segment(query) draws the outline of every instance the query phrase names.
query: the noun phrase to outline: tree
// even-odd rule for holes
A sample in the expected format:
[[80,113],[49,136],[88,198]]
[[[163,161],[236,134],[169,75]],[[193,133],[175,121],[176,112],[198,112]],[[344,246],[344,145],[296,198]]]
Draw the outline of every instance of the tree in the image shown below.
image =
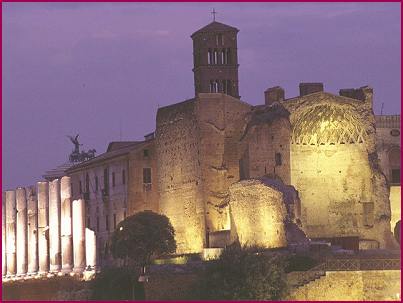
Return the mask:
[[279,300],[286,291],[285,263],[282,257],[273,255],[269,255],[254,248],[241,248],[239,244],[230,246],[224,251],[219,260],[211,262],[207,268],[201,280],[201,288],[198,295],[203,300]]
[[151,263],[152,259],[162,255],[175,252],[176,248],[175,234],[174,229],[167,217],[150,211],[144,211],[128,217],[117,225],[116,229],[112,235],[111,240],[111,252],[114,258],[119,258],[125,260],[124,265],[131,275],[132,285],[132,299],[145,300],[144,286],[138,275],[141,268],[141,275],[145,274],[145,267]]
[[144,211],[128,217],[117,225],[117,227],[112,236],[111,241],[111,251],[114,258],[125,259],[125,266],[143,267],[151,263],[151,260],[162,255],[175,252],[176,248],[175,234],[174,229],[166,216],[149,211]]

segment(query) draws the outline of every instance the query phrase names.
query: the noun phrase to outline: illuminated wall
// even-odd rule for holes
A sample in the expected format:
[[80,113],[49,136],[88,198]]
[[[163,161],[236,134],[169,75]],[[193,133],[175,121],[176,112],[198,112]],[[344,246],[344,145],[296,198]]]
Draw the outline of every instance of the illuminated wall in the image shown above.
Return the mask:
[[156,142],[159,174],[160,206],[160,212],[168,216],[175,229],[178,248],[177,252],[201,252],[206,245],[207,233],[230,229],[229,209],[227,203],[229,185],[239,180],[238,142],[242,134],[243,120],[244,114],[250,110],[250,106],[232,97],[222,94],[199,94],[197,98],[159,109],[157,116]]
[[382,301],[400,301],[401,283],[401,270],[369,270],[367,271],[332,271],[326,272],[326,275],[303,286],[291,291],[286,299],[292,301]]
[[241,245],[252,246],[256,246],[268,248],[275,248],[287,246],[286,230],[284,224],[287,212],[283,198],[283,193],[267,185],[262,180],[244,180],[230,186],[230,203],[231,217],[233,221],[232,227],[236,233]]
[[239,143],[240,139],[243,134],[245,125],[245,116],[251,109],[250,105],[239,100],[224,94],[199,94],[196,105],[197,107],[197,118],[200,136],[200,160],[203,185],[203,196],[206,212],[206,227],[208,232],[213,232],[230,229],[230,222],[229,209],[227,204],[228,200],[228,189],[231,184],[239,180]]
[[283,102],[291,113],[292,134],[291,143],[291,183],[298,190],[301,201],[301,219],[304,231],[311,237],[331,237],[358,236],[360,240],[360,247],[365,248],[385,247],[390,244],[391,235],[389,231],[390,210],[389,195],[386,180],[379,167],[375,150],[374,119],[370,105],[370,101],[362,101],[336,96],[326,93],[317,93]]
[[[390,187],[391,218],[391,231],[393,232],[397,221],[401,219],[401,203],[400,180],[401,161],[400,156],[401,151],[400,146],[400,141],[401,137],[400,130],[401,129],[400,122],[400,115],[382,115],[380,116],[376,116],[376,147],[382,171],[386,177]],[[394,175],[392,170],[396,170]]]
[[398,186],[391,186],[390,189],[390,194],[391,214],[392,212],[391,219],[391,231],[393,232],[397,222],[402,219],[401,218],[401,187],[400,185]]
[[177,253],[192,252],[199,252],[203,249],[205,241],[205,233],[204,204],[202,198],[201,172],[199,156],[199,135],[196,121],[195,106],[195,100],[189,100],[184,102],[163,108],[159,109],[157,115],[156,141],[157,147],[156,151],[159,164],[158,177],[158,184],[160,199],[159,211],[169,218],[175,230],[175,237],[177,244]]

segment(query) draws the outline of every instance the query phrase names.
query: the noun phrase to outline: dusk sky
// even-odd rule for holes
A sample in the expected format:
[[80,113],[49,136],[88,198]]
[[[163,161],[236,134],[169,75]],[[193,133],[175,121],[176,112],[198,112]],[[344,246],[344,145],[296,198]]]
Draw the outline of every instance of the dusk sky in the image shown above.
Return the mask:
[[298,95],[298,83],[303,82],[324,82],[325,91],[337,94],[339,89],[371,85],[374,89],[374,111],[378,115],[384,102],[383,114],[400,114],[401,94],[401,60],[400,3],[81,3],[3,3],[3,45],[2,96],[3,190],[33,184],[41,179],[44,172],[66,162],[73,146],[66,136],[78,134],[85,150],[95,148],[98,154],[105,152],[108,142],[120,140],[142,140],[145,134],[154,131],[157,108],[194,97],[191,34],[213,20],[210,12],[214,7],[217,12],[217,21],[239,28],[238,43],[240,94],[243,100],[254,105],[264,103],[264,90],[269,87],[279,85],[285,89],[286,98]]

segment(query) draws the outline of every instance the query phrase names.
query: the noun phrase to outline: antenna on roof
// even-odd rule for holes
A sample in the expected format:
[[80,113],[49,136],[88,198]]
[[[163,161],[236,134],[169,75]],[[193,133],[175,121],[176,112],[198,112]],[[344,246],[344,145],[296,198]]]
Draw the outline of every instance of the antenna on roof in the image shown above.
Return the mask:
[[120,119],[119,124],[119,129],[120,141],[122,141],[122,124]]
[[211,13],[213,16],[213,21],[215,21],[216,15],[217,13],[213,7],[213,9]]

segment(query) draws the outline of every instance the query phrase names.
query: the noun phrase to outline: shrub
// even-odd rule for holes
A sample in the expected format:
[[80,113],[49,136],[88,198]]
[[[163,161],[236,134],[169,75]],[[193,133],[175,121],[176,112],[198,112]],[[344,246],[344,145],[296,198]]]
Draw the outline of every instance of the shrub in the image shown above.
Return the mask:
[[269,255],[256,248],[242,248],[238,245],[232,245],[224,251],[219,260],[209,262],[205,271],[200,281],[199,289],[194,294],[203,300],[280,300],[286,291],[286,278],[284,270],[285,264],[283,258],[277,255]]
[[102,301],[131,300],[132,298],[132,283],[133,279],[132,274],[128,269],[120,268],[110,268],[108,269],[104,269],[101,273],[97,275],[93,282],[93,293],[92,300],[98,300]]

